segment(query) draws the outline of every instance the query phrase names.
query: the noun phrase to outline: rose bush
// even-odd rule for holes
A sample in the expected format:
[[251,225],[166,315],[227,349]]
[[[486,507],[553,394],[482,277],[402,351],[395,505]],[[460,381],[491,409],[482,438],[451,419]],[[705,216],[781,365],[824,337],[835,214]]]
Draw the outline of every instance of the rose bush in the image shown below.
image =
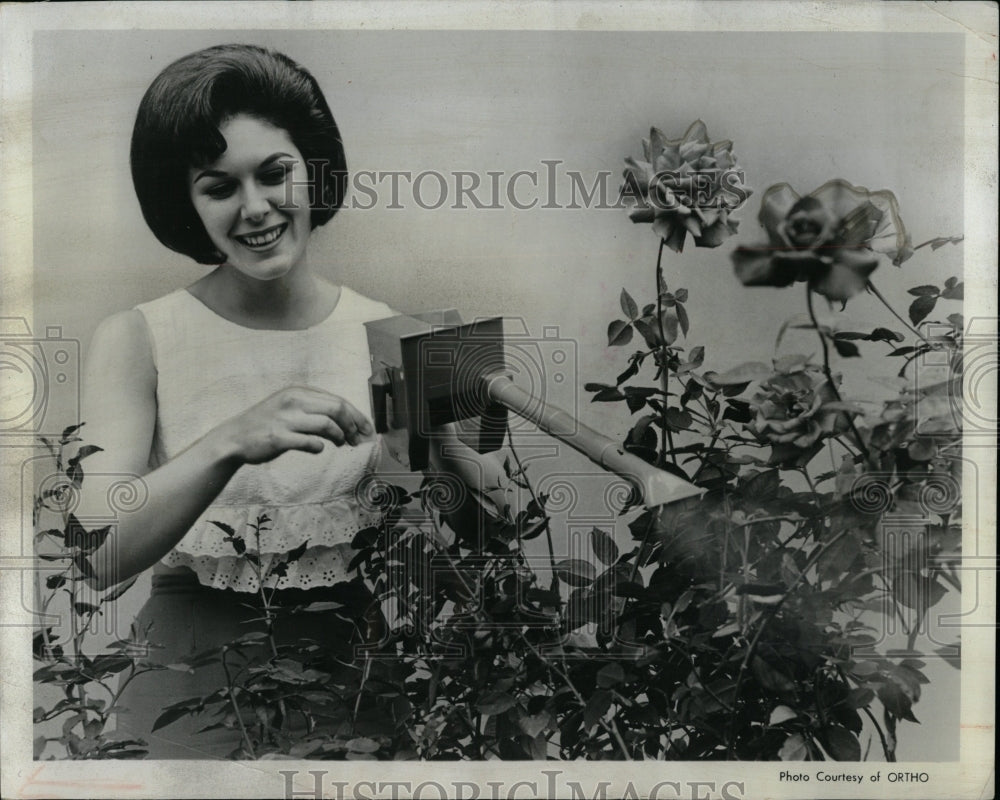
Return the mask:
[[763,196],[759,220],[768,235],[768,243],[751,247],[739,246],[732,254],[736,275],[744,285],[783,287],[806,280],[812,290],[833,301],[845,301],[865,288],[870,274],[879,266],[879,254],[888,256],[897,267],[913,254],[913,250],[900,217],[895,196],[887,190],[872,192],[835,178],[802,198],[786,182],[770,187]]

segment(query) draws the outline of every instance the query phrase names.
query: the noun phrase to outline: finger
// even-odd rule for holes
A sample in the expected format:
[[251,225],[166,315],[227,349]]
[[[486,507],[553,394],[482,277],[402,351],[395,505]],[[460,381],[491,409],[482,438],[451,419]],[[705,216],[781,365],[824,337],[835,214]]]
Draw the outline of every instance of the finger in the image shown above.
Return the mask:
[[295,429],[302,432],[318,435],[332,442],[339,447],[347,443],[354,444],[357,437],[356,432],[348,433],[335,421],[324,414],[304,414],[292,422]]
[[343,430],[353,445],[360,436],[368,436],[374,433],[374,428],[366,416],[348,401],[335,395],[326,395],[316,392],[303,400],[302,410],[314,414],[322,414],[334,420]]
[[323,451],[325,447],[325,442],[323,438],[315,435],[301,434],[290,434],[287,444],[289,450],[297,450],[313,454],[317,454]]

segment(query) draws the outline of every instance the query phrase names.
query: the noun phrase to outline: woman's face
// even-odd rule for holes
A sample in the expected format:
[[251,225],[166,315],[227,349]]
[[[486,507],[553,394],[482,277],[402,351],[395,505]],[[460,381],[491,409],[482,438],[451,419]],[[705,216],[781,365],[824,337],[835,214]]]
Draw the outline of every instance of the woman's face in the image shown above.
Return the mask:
[[265,281],[285,276],[303,262],[311,229],[311,215],[307,165],[286,131],[254,117],[237,114],[219,127],[228,147],[215,162],[189,170],[189,185],[192,202],[212,242],[226,257],[226,263],[248,277]]

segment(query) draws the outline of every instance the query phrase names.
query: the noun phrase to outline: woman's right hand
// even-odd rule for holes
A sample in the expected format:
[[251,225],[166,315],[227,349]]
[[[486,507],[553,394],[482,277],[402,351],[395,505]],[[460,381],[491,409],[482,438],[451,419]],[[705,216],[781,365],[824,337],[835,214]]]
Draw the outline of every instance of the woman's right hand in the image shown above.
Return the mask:
[[221,436],[233,458],[243,464],[257,464],[267,462],[290,450],[318,453],[330,442],[339,447],[345,444],[355,446],[371,439],[374,433],[371,422],[356,408],[344,398],[314,388],[294,386],[281,390],[218,427],[214,433]]

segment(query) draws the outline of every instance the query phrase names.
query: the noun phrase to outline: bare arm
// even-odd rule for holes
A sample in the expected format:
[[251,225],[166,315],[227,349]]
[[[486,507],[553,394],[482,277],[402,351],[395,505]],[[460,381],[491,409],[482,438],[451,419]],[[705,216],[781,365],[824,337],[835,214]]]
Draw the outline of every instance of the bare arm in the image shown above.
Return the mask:
[[136,496],[146,499],[133,510],[118,512],[116,529],[90,558],[97,587],[101,589],[147,569],[173,548],[243,464],[266,462],[289,450],[320,452],[328,442],[356,444],[371,435],[371,426],[362,414],[340,398],[314,389],[292,386],[218,426],[163,465],[150,471],[149,461],[156,419],[156,371],[145,321],[135,310],[109,317],[96,331],[84,369],[82,417],[86,441],[104,448],[85,461],[87,477],[79,511],[80,518],[108,516],[106,489],[109,483],[127,480],[136,485]]

